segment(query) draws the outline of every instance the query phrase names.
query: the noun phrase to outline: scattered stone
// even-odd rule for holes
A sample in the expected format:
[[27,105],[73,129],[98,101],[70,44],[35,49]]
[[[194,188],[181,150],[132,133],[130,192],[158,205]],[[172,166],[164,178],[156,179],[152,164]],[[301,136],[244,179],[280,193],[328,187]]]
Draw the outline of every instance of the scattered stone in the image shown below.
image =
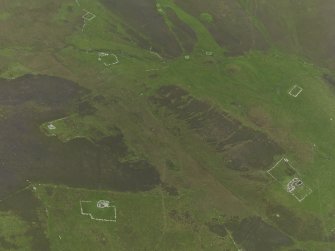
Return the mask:
[[53,124],[49,124],[48,127],[49,130],[55,130],[56,128]]

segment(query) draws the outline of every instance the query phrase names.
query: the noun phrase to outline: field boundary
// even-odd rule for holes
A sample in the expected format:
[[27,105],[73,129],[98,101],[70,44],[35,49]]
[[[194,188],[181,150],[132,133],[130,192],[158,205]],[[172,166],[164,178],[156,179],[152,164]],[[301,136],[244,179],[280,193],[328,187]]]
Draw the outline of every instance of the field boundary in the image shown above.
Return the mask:
[[[303,182],[301,176],[297,170],[292,166],[287,158],[283,157],[282,157],[275,165],[268,170],[266,172],[275,180],[280,184],[282,185],[286,192],[290,193],[290,194],[296,198],[298,202],[301,202],[308,196],[313,192],[313,190]],[[273,172],[280,167],[283,163],[287,165],[287,168],[293,173],[287,174],[286,175],[288,176],[282,176],[283,180],[280,180],[280,177],[276,176]]]
[[110,63],[106,63],[104,62],[102,63],[106,66],[109,66],[117,64],[120,62],[119,59],[116,54],[112,53],[100,52],[98,54],[98,61],[103,61],[102,58],[110,56],[114,57],[114,62]]
[[[100,221],[111,222],[116,222],[116,207],[113,205],[108,206],[109,208],[113,208],[114,210],[114,219],[107,219],[101,218],[97,218],[92,215],[92,213],[86,212],[84,212],[83,205],[85,203],[93,203],[93,201],[90,201],[80,200],[80,208],[81,214],[85,216],[89,216],[92,220]],[[98,206],[97,208],[99,208]]]

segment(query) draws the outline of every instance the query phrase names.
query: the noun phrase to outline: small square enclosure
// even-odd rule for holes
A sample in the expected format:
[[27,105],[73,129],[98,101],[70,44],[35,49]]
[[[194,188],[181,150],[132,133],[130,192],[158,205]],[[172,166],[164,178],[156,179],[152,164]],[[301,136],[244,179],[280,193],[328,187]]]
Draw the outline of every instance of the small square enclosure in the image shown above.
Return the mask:
[[83,10],[85,11],[85,13],[82,17],[85,21],[89,21],[93,20],[96,16],[96,15],[88,11]]
[[301,86],[295,85],[289,90],[288,94],[289,92],[289,96],[290,95],[294,97],[298,97],[301,93],[303,90],[303,88],[299,87]]

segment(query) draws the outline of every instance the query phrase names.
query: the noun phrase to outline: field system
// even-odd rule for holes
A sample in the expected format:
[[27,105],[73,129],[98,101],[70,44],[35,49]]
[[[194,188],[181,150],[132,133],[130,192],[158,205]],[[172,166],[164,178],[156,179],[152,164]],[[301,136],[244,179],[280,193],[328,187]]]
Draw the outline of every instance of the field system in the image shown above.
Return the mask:
[[47,136],[52,137],[56,137],[64,143],[68,142],[75,139],[81,138],[86,139],[92,142],[99,140],[109,134],[107,127],[107,125],[102,122],[97,125],[97,118],[93,118],[90,116],[80,116],[77,114],[73,114],[73,115],[65,117],[51,121],[46,122],[40,125],[40,130]]
[[65,117],[49,122],[47,122],[41,125],[40,128],[47,136],[55,136],[59,138],[62,142],[67,142],[76,138],[81,138],[85,137],[85,135],[81,135],[80,130],[83,125],[71,117]]
[[291,165],[288,159],[283,157],[283,158],[278,161],[272,168],[267,171],[268,174],[279,183],[280,183],[285,190],[286,191],[291,194],[300,202],[302,202],[306,197],[312,193],[312,189],[305,184],[295,168]]
[[100,200],[98,201],[80,201],[80,210],[81,214],[85,216],[89,216],[92,220],[108,222],[116,222],[116,207],[109,202],[109,201],[104,200]]

